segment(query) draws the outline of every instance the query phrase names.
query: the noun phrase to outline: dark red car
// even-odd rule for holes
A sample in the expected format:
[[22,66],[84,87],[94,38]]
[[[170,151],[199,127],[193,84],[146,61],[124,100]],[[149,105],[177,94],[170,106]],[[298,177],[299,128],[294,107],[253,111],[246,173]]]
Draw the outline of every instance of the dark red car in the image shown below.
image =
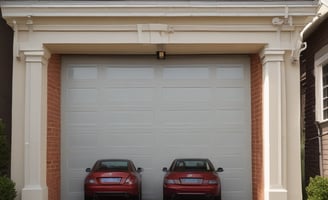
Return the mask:
[[194,198],[199,199],[206,199],[221,200],[221,184],[219,176],[217,172],[221,172],[223,171],[222,167],[215,170],[212,164],[209,159],[175,159],[169,169],[163,167],[163,171],[166,172],[164,177],[163,190],[163,200],[184,199],[190,199]]
[[118,199],[122,198],[126,199],[141,200],[142,193],[141,192],[141,176],[142,168],[135,169],[135,166],[131,160],[115,159],[105,159],[96,161],[92,169],[88,168],[85,171],[90,173],[85,177],[84,188],[85,200],[95,200],[108,198],[113,199]]

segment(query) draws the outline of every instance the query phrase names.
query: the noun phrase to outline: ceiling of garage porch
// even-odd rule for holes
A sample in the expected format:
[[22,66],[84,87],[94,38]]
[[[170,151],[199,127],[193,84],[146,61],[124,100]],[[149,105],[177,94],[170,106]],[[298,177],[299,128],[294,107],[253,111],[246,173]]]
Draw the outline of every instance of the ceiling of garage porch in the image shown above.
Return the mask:
[[145,44],[45,44],[45,47],[53,53],[60,54],[133,54],[155,54],[159,50],[164,50],[168,54],[241,54],[258,53],[265,46],[261,44],[173,44],[167,45]]

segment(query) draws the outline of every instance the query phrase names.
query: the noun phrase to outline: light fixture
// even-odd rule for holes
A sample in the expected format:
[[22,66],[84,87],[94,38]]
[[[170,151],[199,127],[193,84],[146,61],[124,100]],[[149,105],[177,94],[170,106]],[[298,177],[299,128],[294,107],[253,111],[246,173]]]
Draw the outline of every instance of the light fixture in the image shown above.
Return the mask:
[[157,59],[162,60],[166,59],[166,52],[164,51],[158,51],[156,52],[157,58]]

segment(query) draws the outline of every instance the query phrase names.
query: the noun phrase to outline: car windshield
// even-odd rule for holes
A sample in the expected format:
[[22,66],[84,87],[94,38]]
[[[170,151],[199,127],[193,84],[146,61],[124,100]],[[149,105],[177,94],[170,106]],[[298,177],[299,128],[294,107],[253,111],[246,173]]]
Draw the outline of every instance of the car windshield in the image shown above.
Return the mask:
[[214,169],[211,163],[207,160],[177,160],[173,165],[171,168],[171,171],[214,171]]
[[128,161],[116,160],[115,161],[111,160],[104,160],[96,163],[93,169],[95,171],[128,171],[129,169],[129,163]]

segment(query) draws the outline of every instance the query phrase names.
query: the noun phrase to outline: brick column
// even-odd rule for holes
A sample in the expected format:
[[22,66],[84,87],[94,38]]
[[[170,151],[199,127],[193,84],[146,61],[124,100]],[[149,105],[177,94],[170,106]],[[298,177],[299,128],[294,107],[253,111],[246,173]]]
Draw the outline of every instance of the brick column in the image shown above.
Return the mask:
[[46,117],[47,79],[47,59],[49,58],[49,54],[45,51],[26,51],[23,52],[26,69],[25,86],[25,121],[24,144],[24,186],[22,192],[22,200],[47,200],[48,198],[46,182],[46,128],[47,122]]
[[48,96],[47,109],[48,107],[47,116],[48,125],[47,140],[47,175],[48,197],[49,200],[60,200],[60,163],[61,159],[60,156],[61,152],[60,143],[60,135],[61,125],[60,121],[61,107],[60,101],[61,95],[61,56],[59,55],[52,54],[49,60],[48,65]]

